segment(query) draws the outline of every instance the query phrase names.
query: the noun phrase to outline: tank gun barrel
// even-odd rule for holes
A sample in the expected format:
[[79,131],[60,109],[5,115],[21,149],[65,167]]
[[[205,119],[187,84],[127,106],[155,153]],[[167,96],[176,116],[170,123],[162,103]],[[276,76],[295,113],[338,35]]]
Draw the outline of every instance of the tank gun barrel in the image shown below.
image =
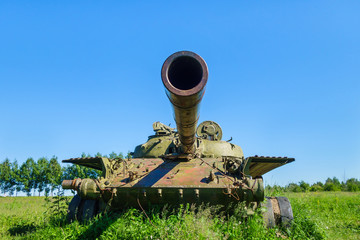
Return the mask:
[[208,69],[205,61],[198,54],[188,51],[181,51],[173,54],[166,59],[162,67],[161,74],[163,83],[166,89],[166,93],[173,107],[174,112],[174,116],[176,123],[180,141],[182,145],[184,153],[193,153],[195,149],[194,145],[196,128],[199,117],[199,105],[205,91],[205,87],[208,77]]

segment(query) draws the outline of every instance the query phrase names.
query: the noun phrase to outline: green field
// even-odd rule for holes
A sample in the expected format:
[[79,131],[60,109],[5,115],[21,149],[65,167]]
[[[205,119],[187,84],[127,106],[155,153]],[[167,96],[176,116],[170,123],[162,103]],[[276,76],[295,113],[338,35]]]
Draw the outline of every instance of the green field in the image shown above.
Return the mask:
[[213,216],[208,208],[195,212],[185,207],[174,212],[170,212],[155,210],[147,212],[148,218],[142,212],[132,209],[125,212],[104,216],[100,216],[86,224],[80,224],[76,222],[71,224],[66,224],[62,215],[55,215],[48,212],[49,206],[44,197],[14,197],[0,198],[0,239],[7,239],[280,239],[284,238],[295,239],[360,239],[360,193],[336,192],[322,192],[318,193],[285,193],[292,203],[295,220],[291,229],[266,229],[263,225],[262,219],[259,215],[246,219],[241,217],[241,211],[232,215],[224,214],[220,216]]

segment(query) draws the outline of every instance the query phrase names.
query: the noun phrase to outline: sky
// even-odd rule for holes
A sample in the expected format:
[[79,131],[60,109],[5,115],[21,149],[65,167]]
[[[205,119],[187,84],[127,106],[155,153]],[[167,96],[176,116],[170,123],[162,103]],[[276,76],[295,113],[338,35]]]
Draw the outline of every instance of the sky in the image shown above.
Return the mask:
[[303,180],[312,183],[336,176],[342,181],[352,177],[360,179],[360,1],[210,1],[0,1],[0,162],[8,158],[22,163],[29,157],[37,158],[57,156],[59,160],[80,156],[84,152],[89,154],[133,151],[136,145],[144,143],[152,132],[152,123],[158,121],[175,126],[171,105],[166,97],[160,74],[162,64],[169,55],[180,50],[194,51],[204,58],[209,68],[209,78],[200,111],[200,122],[207,120],[215,121],[222,127],[224,140],[233,139],[232,143],[241,146],[246,157],[255,155],[295,157],[296,161],[264,175],[265,183],[282,185]]

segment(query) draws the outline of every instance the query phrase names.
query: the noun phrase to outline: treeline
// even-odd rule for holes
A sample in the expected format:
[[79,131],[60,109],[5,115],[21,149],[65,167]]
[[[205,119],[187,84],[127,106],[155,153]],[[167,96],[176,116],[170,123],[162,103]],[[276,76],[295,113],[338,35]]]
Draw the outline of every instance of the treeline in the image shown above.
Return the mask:
[[317,182],[311,185],[310,184],[305,182],[306,181],[301,181],[298,183],[291,183],[287,185],[284,187],[276,185],[272,186],[266,186],[266,190],[269,192],[310,192],[333,191],[344,191],[353,192],[360,191],[360,182],[359,180],[355,178],[351,178],[345,181],[341,181],[341,182],[335,177],[331,178],[328,178],[324,183],[320,182]]
[[[39,196],[43,191],[45,196],[53,195],[53,192],[60,189],[62,181],[65,179],[86,178],[96,178],[102,173],[99,171],[73,164],[63,167],[60,165],[57,157],[54,156],[49,159],[44,157],[40,158],[36,161],[32,158],[28,158],[26,161],[19,165],[16,160],[12,161],[5,159],[0,165],[0,190],[2,195],[17,196],[18,192],[23,192],[28,196],[35,195],[37,191]],[[103,155],[98,152],[95,156],[114,158],[124,158],[124,154],[112,152],[108,155]],[[91,155],[83,153],[80,157],[92,157]]]

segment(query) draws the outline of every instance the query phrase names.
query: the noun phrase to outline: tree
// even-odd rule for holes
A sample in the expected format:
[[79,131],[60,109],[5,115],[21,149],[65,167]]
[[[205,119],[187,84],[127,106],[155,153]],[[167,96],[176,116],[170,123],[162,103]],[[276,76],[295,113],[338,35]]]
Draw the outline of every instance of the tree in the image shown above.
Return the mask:
[[25,192],[27,195],[28,197],[30,194],[30,190],[31,192],[30,185],[30,175],[31,171],[28,166],[27,163],[28,159],[27,161],[23,163],[20,167],[20,175],[21,177],[19,181],[19,184],[21,184],[21,190]]
[[328,178],[326,181],[324,186],[324,190],[327,191],[340,191],[341,189],[341,185],[339,180],[335,177],[332,178],[334,179]]
[[5,182],[5,180],[3,174],[3,163],[0,163],[0,191],[3,191],[4,186]]
[[298,185],[295,183],[291,183],[289,184],[285,187],[286,191],[293,192],[301,192],[302,190],[299,185]]
[[312,192],[316,192],[323,191],[323,183],[319,182],[318,182],[314,184],[310,187],[310,191]]
[[0,191],[3,192],[4,195],[4,190],[6,181],[4,171],[4,164],[2,163],[0,163]]
[[360,191],[360,181],[354,178],[351,178],[346,181],[346,190],[351,192]]
[[299,183],[299,187],[300,187],[302,192],[306,192],[309,191],[310,187],[310,185],[304,181],[300,181]]
[[33,159],[32,158],[28,158],[21,166],[20,168],[20,172],[21,180],[20,180],[22,187],[22,191],[26,192],[29,197],[31,194],[32,189],[34,189],[38,186],[36,186],[35,177],[35,163]]
[[43,158],[39,158],[35,165],[34,177],[38,191],[40,197],[40,194],[48,185],[50,183],[48,178],[49,176],[49,162],[47,158],[41,157]]
[[12,163],[12,170],[14,181],[13,179],[15,187],[16,195],[16,197],[19,191],[20,193],[21,189],[21,176],[19,166],[16,160]]
[[89,154],[85,154],[84,151],[81,155],[81,158],[93,157]]
[[14,195],[14,191],[16,191],[20,188],[16,187],[19,185],[18,178],[19,180],[19,173],[18,164],[16,160],[14,162],[10,162],[10,177],[8,182],[9,188],[8,186],[9,191],[9,195],[12,196]]
[[112,159],[116,159],[121,158],[119,159],[124,159],[124,155],[120,152],[119,154],[114,153],[116,152],[112,152],[109,154],[109,158]]
[[4,195],[10,190],[11,186],[11,163],[9,159],[7,157],[1,165],[0,174],[1,186],[1,190]]
[[[63,170],[57,160],[57,157],[54,156],[50,159],[49,164],[49,170],[47,178],[49,181],[49,189],[51,192],[51,196],[53,195],[53,191],[59,186],[61,185],[62,177],[62,172]],[[45,192],[48,192],[46,189]]]
[[97,178],[100,174],[101,172],[97,170],[81,166],[75,164],[70,166],[65,167],[63,174],[63,179],[87,178]]

